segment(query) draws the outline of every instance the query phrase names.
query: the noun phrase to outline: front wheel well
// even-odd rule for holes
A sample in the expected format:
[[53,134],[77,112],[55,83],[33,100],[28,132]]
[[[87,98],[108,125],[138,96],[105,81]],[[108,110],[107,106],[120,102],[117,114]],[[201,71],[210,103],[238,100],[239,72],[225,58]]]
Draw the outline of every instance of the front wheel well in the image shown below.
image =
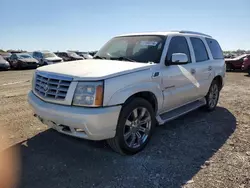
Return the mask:
[[219,75],[217,76],[212,80],[216,80],[219,85],[219,90],[223,89],[222,88],[223,80],[223,78]]
[[137,98],[137,97],[142,98],[148,101],[152,106],[154,110],[154,112],[157,112],[158,106],[157,99],[155,95],[151,92],[147,91],[142,91],[144,92],[139,92],[134,94],[127,99],[124,104],[126,104],[132,100],[132,99]]

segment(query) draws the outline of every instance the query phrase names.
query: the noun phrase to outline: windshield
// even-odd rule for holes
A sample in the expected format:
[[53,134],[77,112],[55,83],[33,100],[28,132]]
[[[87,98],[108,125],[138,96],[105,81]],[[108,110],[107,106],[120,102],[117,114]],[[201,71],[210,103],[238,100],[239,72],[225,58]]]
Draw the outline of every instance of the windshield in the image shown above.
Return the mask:
[[0,60],[4,60],[4,59],[0,54]]
[[55,54],[50,52],[45,52],[47,53],[43,53],[44,58],[56,57],[56,55]]
[[28,54],[17,54],[17,57],[20,58],[33,58]]
[[109,59],[113,60],[113,59],[134,61],[139,62],[143,62],[147,63],[150,62],[159,63],[164,45],[165,41],[165,37],[163,36],[154,36],[150,35],[150,36],[145,35],[143,36],[129,36],[117,37],[112,39],[106,44],[95,54],[94,58]]

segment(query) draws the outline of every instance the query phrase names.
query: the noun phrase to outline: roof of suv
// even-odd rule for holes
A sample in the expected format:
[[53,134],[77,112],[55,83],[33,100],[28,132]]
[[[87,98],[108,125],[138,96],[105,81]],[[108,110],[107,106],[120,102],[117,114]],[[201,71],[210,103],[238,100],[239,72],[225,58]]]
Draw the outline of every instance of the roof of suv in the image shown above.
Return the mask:
[[185,35],[190,35],[195,36],[193,35],[206,37],[208,38],[212,38],[212,36],[202,33],[198,32],[190,31],[168,31],[166,32],[152,32],[138,33],[134,33],[119,35],[116,37],[127,36],[134,36],[138,35],[136,36],[143,35],[160,35],[165,36],[174,34]]

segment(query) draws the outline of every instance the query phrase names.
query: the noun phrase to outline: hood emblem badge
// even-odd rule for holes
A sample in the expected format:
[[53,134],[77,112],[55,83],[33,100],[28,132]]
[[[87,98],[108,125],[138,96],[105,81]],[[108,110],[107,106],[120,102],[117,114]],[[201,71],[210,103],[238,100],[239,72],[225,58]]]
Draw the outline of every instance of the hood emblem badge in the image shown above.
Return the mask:
[[48,92],[49,88],[50,87],[46,84],[43,84],[43,88],[45,92]]

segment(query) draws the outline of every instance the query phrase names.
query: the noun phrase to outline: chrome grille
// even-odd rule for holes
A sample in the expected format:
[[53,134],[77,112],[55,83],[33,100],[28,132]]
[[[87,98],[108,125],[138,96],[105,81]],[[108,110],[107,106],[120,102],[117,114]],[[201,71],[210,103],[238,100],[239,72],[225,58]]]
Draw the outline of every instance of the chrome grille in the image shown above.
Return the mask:
[[63,100],[65,99],[70,85],[72,80],[72,78],[58,76],[50,74],[42,74],[37,73],[36,75],[35,82],[35,87],[34,89],[37,94],[41,97],[46,99],[55,100]]

